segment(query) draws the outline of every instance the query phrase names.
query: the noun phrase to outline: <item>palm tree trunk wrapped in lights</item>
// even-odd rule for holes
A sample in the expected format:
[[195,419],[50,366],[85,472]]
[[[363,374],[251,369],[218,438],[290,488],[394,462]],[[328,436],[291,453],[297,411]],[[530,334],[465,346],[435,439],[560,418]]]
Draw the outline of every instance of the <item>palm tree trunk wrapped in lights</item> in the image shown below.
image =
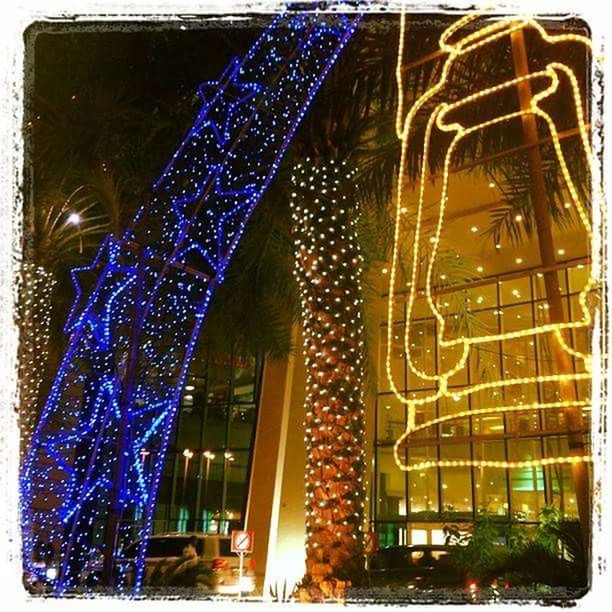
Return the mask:
[[22,280],[18,305],[18,314],[20,333],[18,349],[19,353],[19,405],[18,412],[21,436],[20,453],[22,457],[29,445],[37,419],[40,388],[43,381],[46,358],[48,351],[49,331],[51,312],[51,297],[56,281],[53,275],[43,267],[30,263],[25,263],[22,267]]
[[340,596],[347,582],[354,584],[363,572],[362,527],[365,494],[364,477],[364,423],[363,390],[365,367],[361,287],[360,283],[362,259],[356,233],[355,207],[348,206],[354,173],[342,162],[311,168],[307,157],[305,165],[297,165],[292,180],[292,210],[296,252],[294,272],[301,292],[305,363],[307,369],[305,435],[307,448],[306,487],[306,573],[304,584],[311,597]]

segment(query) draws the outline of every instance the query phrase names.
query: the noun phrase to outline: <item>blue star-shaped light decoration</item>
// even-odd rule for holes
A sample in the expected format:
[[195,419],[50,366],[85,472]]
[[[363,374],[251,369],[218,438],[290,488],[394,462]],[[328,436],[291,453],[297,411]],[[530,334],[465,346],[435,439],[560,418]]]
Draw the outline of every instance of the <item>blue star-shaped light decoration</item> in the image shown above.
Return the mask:
[[239,58],[234,58],[226,68],[218,80],[204,82],[199,87],[199,91],[203,104],[192,127],[164,170],[159,178],[153,185],[153,189],[158,189],[166,177],[170,175],[178,162],[188,162],[189,154],[193,155],[193,151],[188,151],[188,145],[196,138],[200,138],[206,129],[210,130],[218,147],[217,151],[199,151],[202,156],[208,155],[212,160],[214,154],[221,155],[223,147],[227,144],[229,136],[229,126],[236,111],[263,89],[261,85],[253,82],[241,83],[238,80],[241,64]]
[[[240,82],[242,62],[237,58],[233,58],[219,80],[205,82],[200,85],[199,91],[204,103],[194,127],[204,120],[214,122],[216,131],[220,136],[219,144],[228,145],[231,131],[230,127],[235,114],[249,101],[263,91],[263,86],[255,82]],[[220,131],[218,125],[223,125]]]
[[[70,273],[75,292],[75,296],[68,315],[64,329],[66,334],[70,334],[88,323],[88,321],[98,319],[91,313],[98,299],[98,295],[104,288],[111,274],[123,273],[125,281],[134,280],[136,271],[133,266],[118,263],[117,259],[120,253],[120,243],[109,234],[104,240],[94,259],[90,265],[73,268]],[[83,295],[83,290],[79,277],[95,271],[100,267],[104,256],[108,256],[108,260],[101,271],[95,288],[91,293],[89,298],[85,304],[81,304],[81,299]],[[105,310],[108,310],[108,304],[105,304]]]
[[[102,243],[98,251],[91,264],[87,266],[82,266],[71,269],[70,273],[75,292],[75,296],[66,320],[64,328],[65,333],[69,334],[79,326],[86,311],[93,301],[93,294],[90,298],[87,303],[83,308],[79,308],[83,292],[79,278],[80,275],[95,271],[99,266],[103,256],[108,255],[109,264],[112,258],[112,250],[113,240],[109,234]],[[110,270],[108,263],[102,272],[102,276],[106,276]]]

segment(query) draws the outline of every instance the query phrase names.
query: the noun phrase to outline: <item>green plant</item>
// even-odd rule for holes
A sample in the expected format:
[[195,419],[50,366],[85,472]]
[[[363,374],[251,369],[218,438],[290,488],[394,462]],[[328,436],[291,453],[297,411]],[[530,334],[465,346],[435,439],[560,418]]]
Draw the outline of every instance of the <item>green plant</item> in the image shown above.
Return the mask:
[[588,584],[588,570],[587,559],[583,548],[579,521],[564,519],[560,510],[552,506],[547,506],[539,513],[540,522],[533,539],[529,538],[524,528],[515,523],[511,523],[507,531],[508,553],[495,569],[498,575],[502,575],[511,585],[535,585],[562,586],[577,588],[584,587]]
[[288,584],[286,578],[282,583],[282,590],[280,590],[280,586],[278,581],[274,586],[270,585],[269,592],[273,602],[285,603],[291,601],[297,591],[298,585],[294,584],[292,588],[288,589]]
[[457,525],[445,526],[446,544],[454,545],[450,556],[450,562],[453,566],[464,579],[476,580],[480,582],[485,581],[495,576],[498,569],[507,555],[507,549],[499,544],[499,527],[495,525],[490,514],[485,511],[481,511],[470,533],[463,532]]
[[550,505],[546,505],[541,511],[539,515],[539,524],[535,536],[535,543],[544,549],[554,553],[558,552],[559,548],[559,529],[563,519],[561,511],[557,507]]
[[529,536],[524,525],[515,520],[511,520],[506,529],[506,545],[510,551],[517,551],[522,549],[529,541]]

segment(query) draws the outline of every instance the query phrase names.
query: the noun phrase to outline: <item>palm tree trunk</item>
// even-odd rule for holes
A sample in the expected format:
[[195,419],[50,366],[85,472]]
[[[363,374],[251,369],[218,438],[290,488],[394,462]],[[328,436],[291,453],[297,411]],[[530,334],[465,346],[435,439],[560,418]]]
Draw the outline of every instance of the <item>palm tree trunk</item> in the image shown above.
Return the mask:
[[19,331],[19,383],[20,387],[19,400],[20,454],[23,459],[29,447],[39,414],[40,388],[44,378],[48,350],[51,310],[51,297],[56,281],[52,274],[42,267],[31,263],[25,263],[22,267],[22,280],[18,303]]
[[301,292],[304,351],[307,371],[305,437],[307,447],[306,484],[306,573],[304,584],[311,598],[340,597],[346,585],[358,582],[363,575],[362,530],[364,503],[364,415],[363,404],[364,366],[364,334],[360,279],[362,262],[357,239],[351,184],[352,174],[342,162],[314,168],[298,166],[293,178],[294,188],[292,207],[296,251],[295,272]]
[[[551,268],[556,264],[550,209],[548,205],[540,152],[538,144],[539,140],[536,119],[533,114],[525,114],[522,118],[523,139],[526,145],[531,145],[527,152],[530,177],[531,198],[535,218],[541,261],[544,268]],[[590,544],[591,523],[591,506],[588,465],[584,462],[572,463],[572,474],[583,540],[587,551]],[[582,456],[586,455],[583,433],[583,422],[581,409],[575,405],[564,409],[564,413],[568,434],[569,451],[571,456]],[[565,321],[561,294],[557,273],[554,269],[543,273],[550,322],[557,323]],[[523,31],[517,30],[511,34],[511,39],[515,73],[517,77],[526,76],[529,72],[528,62]],[[551,335],[552,352],[557,372],[561,374],[570,374],[574,372],[571,356],[565,351],[555,335]],[[521,109],[530,109],[532,94],[529,81],[525,80],[517,85]],[[560,392],[562,400],[578,400],[573,380],[562,380],[560,384]],[[569,339],[564,329],[563,337],[566,344]]]

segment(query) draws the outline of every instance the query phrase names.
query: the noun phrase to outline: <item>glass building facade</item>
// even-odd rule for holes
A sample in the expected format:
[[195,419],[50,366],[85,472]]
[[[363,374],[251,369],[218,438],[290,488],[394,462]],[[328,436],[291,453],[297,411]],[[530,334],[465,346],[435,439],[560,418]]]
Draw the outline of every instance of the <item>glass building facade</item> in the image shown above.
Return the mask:
[[251,456],[257,421],[262,362],[259,358],[244,358],[229,354],[221,356],[210,355],[197,362],[186,384],[174,433],[167,456],[160,487],[154,524],[154,533],[196,531],[226,534],[243,526],[248,490]]
[[[385,322],[380,329],[375,435],[375,470],[372,513],[381,546],[395,544],[444,544],[442,526],[447,522],[470,522],[484,509],[504,522],[511,519],[534,524],[544,506],[552,503],[568,516],[577,516],[570,465],[562,465],[517,469],[470,467],[440,467],[408,472],[400,470],[394,461],[393,445],[406,429],[406,406],[392,393],[385,370],[387,327]],[[567,432],[562,408],[487,414],[451,420],[418,431],[399,450],[404,464],[430,460],[498,460],[521,461],[568,454]],[[491,335],[528,327],[534,328],[548,321],[543,274],[534,270],[481,279],[453,291],[466,304],[470,319]],[[449,379],[449,390],[464,388],[484,380],[541,376],[555,371],[548,338],[542,334],[484,343],[471,353],[466,367]],[[455,399],[444,398],[417,408],[416,425],[449,414],[484,407],[559,400],[558,384],[540,382],[507,387],[500,391],[491,389]],[[437,324],[423,298],[415,301],[411,327],[411,360],[428,371],[440,371],[449,355],[442,353],[437,345]],[[403,381],[401,392],[407,397],[416,397],[436,390],[435,384],[414,376],[408,365],[404,348],[406,301],[398,299],[394,314],[393,344],[391,354],[391,369],[396,383]],[[588,279],[588,264],[585,259],[566,263],[557,270],[566,320],[581,320],[578,298]],[[590,353],[590,329],[583,328],[571,331],[573,347]],[[580,400],[590,399],[589,381],[576,381],[576,393]],[[440,308],[451,307],[451,298],[442,293],[436,297]],[[584,436],[588,445],[589,410],[583,411],[585,427]],[[574,371],[581,371],[583,363],[574,359]]]

